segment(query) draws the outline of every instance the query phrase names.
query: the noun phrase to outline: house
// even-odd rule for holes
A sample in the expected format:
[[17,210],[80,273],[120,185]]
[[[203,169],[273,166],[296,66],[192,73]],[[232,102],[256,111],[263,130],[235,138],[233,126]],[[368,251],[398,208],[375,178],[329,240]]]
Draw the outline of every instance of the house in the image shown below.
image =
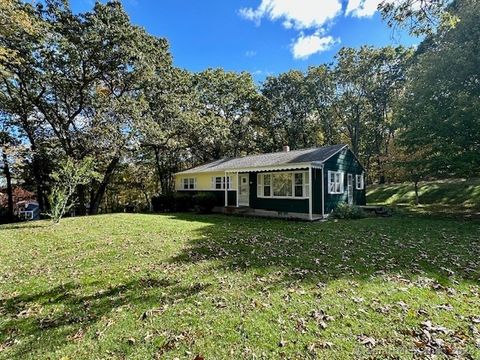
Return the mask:
[[315,148],[290,151],[286,145],[282,152],[255,155],[229,159],[221,159],[175,174],[175,188],[177,192],[183,192],[193,195],[200,192],[209,192],[217,196],[217,205],[225,212],[244,212],[257,215],[302,218],[312,220],[324,218],[335,209],[338,204],[345,202],[354,205],[365,205],[366,199],[365,193],[364,168],[347,145],[334,145]]

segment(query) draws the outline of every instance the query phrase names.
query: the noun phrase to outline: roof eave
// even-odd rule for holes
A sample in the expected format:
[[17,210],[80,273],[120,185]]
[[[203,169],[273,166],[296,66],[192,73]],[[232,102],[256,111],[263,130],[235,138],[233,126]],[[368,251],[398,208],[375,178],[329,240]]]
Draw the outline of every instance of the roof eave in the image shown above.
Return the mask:
[[233,168],[220,170],[204,171],[193,171],[195,172],[188,171],[178,172],[173,175],[187,175],[203,173],[220,172],[253,172],[275,170],[286,170],[302,168],[307,168],[310,166],[323,166],[322,162],[317,162],[305,162],[293,163],[281,164],[266,166],[247,167],[239,168]]

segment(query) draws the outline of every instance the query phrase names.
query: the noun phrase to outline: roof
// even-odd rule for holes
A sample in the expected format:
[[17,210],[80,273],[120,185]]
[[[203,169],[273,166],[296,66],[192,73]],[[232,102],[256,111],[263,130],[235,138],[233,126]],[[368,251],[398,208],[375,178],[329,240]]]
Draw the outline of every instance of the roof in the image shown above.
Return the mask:
[[225,171],[249,168],[259,168],[272,166],[301,164],[316,162],[323,162],[341,150],[347,147],[347,145],[340,144],[314,148],[270,153],[233,158],[226,158],[218,160],[177,173],[178,174],[184,174],[210,172]]

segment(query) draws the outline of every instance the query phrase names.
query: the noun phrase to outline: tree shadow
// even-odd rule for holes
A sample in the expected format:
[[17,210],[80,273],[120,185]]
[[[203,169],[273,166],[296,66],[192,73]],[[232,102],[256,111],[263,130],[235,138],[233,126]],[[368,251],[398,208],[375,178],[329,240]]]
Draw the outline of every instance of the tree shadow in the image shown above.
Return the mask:
[[33,229],[36,228],[45,228],[54,225],[51,223],[47,223],[44,221],[40,221],[40,223],[37,223],[37,221],[32,221],[30,222],[19,222],[7,224],[0,224],[0,231],[3,230],[7,230],[25,228]]
[[197,236],[182,253],[169,261],[183,263],[193,263],[212,260],[212,266],[229,271],[255,271],[261,274],[269,270],[278,274],[277,281],[281,284],[301,281],[326,282],[343,278],[365,279],[390,274],[418,275],[427,276],[444,285],[457,280],[480,284],[480,222],[472,221],[462,222],[449,219],[413,218],[396,216],[392,218],[370,218],[361,220],[333,221],[322,223],[288,222],[276,219],[241,218],[217,215],[208,217],[188,214],[178,214],[174,218],[189,221],[201,221],[208,225],[200,228]]
[[[13,358],[23,358],[31,352],[40,353],[65,345],[72,340],[72,336],[77,331],[83,330],[98,322],[115,309],[133,304],[141,307],[169,305],[180,299],[186,299],[204,290],[207,285],[195,284],[188,287],[182,286],[176,281],[165,278],[146,277],[134,280],[127,283],[101,289],[95,288],[95,293],[85,294],[87,290],[77,283],[71,282],[55,286],[43,292],[35,293],[29,293],[0,299],[0,316],[5,319],[0,324],[0,345],[12,345],[17,337],[21,337],[21,342],[16,344],[8,354]],[[42,308],[58,304],[62,310],[45,313]]]

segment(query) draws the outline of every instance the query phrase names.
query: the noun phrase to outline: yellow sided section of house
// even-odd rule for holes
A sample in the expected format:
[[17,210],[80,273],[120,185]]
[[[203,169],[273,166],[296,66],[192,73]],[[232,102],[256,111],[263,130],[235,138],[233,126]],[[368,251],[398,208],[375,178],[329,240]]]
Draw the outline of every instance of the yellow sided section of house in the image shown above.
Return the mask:
[[[208,191],[223,191],[224,189],[223,185],[221,189],[217,188],[217,179],[218,177],[223,179],[225,172],[204,172],[200,173],[184,174],[175,175],[175,190],[185,190]],[[237,182],[237,173],[228,173],[231,183],[230,190],[236,190]],[[192,189],[190,185],[187,190],[184,185],[185,183],[185,179],[187,179],[188,184],[195,184]]]

